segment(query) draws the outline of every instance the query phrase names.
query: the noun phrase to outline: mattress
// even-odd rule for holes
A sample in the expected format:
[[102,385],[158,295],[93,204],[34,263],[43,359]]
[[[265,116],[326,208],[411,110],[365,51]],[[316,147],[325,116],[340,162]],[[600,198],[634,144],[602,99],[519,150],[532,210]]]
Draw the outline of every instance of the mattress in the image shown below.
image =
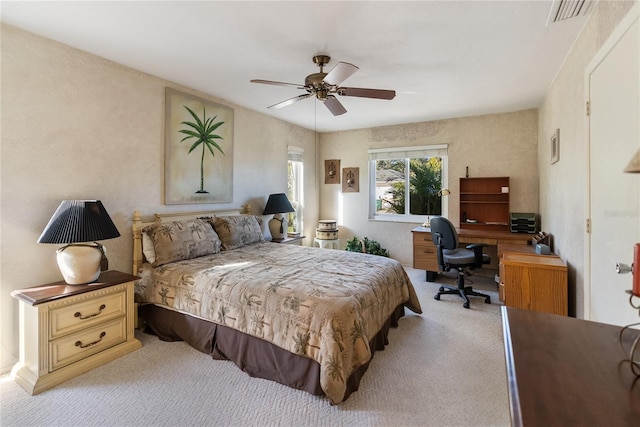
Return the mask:
[[421,313],[420,305],[410,280],[400,263],[390,258],[344,251],[328,251],[309,247],[259,242],[216,254],[167,264],[154,268],[146,264],[141,273],[142,278],[136,287],[137,302],[153,304],[234,330],[266,342],[289,353],[312,360],[318,364],[320,389],[334,403],[340,403],[348,394],[348,382],[358,370],[367,365],[373,354],[371,343],[392,319],[397,319],[398,308],[406,307],[417,313]]

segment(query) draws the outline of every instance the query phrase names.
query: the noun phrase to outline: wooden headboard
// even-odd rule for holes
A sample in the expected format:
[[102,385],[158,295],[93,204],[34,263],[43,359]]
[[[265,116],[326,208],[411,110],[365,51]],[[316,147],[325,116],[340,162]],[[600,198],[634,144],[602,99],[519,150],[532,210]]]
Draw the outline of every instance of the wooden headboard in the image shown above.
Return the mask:
[[142,247],[142,229],[148,225],[179,220],[191,219],[200,217],[215,216],[224,216],[244,214],[251,214],[244,205],[241,209],[222,211],[196,211],[158,214],[158,213],[153,214],[153,219],[149,221],[143,221],[140,211],[136,210],[133,214],[132,234],[133,236],[133,264],[132,271],[134,275],[138,274],[140,268],[144,262],[144,257]]

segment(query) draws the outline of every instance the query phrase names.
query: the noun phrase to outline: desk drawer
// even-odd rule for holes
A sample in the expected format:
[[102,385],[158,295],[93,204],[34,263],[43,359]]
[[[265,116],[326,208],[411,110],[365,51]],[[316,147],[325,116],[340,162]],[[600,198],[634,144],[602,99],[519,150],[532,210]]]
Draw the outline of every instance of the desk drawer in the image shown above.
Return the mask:
[[120,291],[105,295],[100,295],[94,298],[88,299],[83,299],[78,302],[61,307],[53,310],[49,313],[50,323],[50,340],[91,326],[100,323],[117,318],[126,314],[126,289],[122,288]]
[[72,334],[50,342],[50,370],[53,371],[126,341],[126,317],[123,316],[118,319]]
[[413,268],[418,269],[438,272],[439,268],[437,260],[437,252],[436,247],[432,241],[430,233],[413,233]]
[[436,249],[434,245],[429,246],[414,247],[413,256],[413,268],[418,269],[439,272],[439,266],[438,266]]
[[435,247],[435,246],[432,240],[431,235],[430,233],[413,233],[413,245],[414,247],[419,246],[426,246]]

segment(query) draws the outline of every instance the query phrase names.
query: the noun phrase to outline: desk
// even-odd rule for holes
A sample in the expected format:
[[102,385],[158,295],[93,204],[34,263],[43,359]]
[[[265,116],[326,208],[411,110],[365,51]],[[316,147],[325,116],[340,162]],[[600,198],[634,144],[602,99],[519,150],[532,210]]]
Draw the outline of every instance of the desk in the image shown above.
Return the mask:
[[[513,251],[520,246],[523,252],[532,252],[533,248],[530,244],[532,235],[528,234],[474,229],[456,229],[457,231],[460,243],[470,244],[473,243],[482,243],[494,246],[497,246],[497,254],[499,259],[505,250]],[[413,239],[413,268],[427,270],[427,281],[434,281],[439,270],[437,259],[436,248],[432,241],[431,232],[430,228],[421,226],[412,229]]]
[[[620,327],[572,318],[511,308],[502,306],[502,315],[508,386],[512,426],[637,426],[640,420],[640,381],[634,376],[618,342]],[[640,331],[632,331],[627,338],[629,342]]]

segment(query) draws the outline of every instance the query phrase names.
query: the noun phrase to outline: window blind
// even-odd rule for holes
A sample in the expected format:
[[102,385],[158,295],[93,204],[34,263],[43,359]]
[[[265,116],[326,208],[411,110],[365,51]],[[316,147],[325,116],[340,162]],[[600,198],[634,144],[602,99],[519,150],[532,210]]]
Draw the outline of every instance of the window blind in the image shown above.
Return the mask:
[[292,146],[288,146],[288,160],[293,161],[303,162],[304,158],[304,149],[299,147]]
[[404,158],[414,158],[439,157],[447,155],[448,151],[448,144],[440,144],[438,145],[407,147],[400,147],[380,149],[372,149],[368,150],[368,160],[384,160]]

